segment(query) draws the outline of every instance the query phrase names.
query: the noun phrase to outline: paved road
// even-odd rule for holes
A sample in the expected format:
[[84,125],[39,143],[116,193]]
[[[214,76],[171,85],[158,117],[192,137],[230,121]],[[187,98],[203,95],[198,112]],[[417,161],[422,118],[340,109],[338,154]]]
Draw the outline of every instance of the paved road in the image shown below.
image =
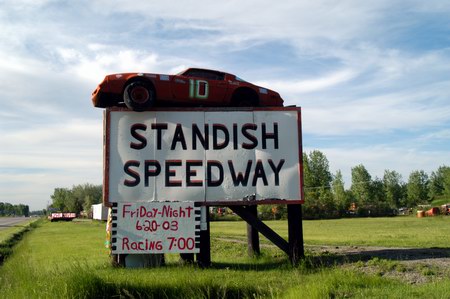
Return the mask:
[[17,226],[21,226],[21,223],[29,222],[30,220],[30,218],[24,217],[0,217],[0,229],[2,229]]

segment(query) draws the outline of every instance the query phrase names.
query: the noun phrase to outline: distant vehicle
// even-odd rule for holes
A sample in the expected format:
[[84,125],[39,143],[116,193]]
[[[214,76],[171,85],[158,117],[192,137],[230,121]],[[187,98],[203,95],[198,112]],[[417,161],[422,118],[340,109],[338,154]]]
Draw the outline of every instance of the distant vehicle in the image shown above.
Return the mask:
[[398,214],[401,215],[408,215],[412,214],[412,209],[410,208],[404,207],[402,207],[398,209]]
[[450,215],[450,203],[446,203],[448,204],[441,205],[441,214],[446,215]]
[[244,107],[249,106],[283,106],[283,100],[277,92],[247,82],[232,74],[208,69],[190,68],[176,75],[170,75],[143,73],[126,73],[107,75],[92,94],[93,106],[101,108],[120,106],[125,106],[136,111],[142,111],[153,106],[165,106],[169,105],[190,106],[239,106]]
[[432,208],[426,211],[425,212],[425,216],[435,216],[440,214],[440,209],[437,207],[432,207]]
[[71,221],[76,218],[76,213],[52,213],[48,218],[51,222],[58,221]]
[[108,208],[106,207],[102,204],[94,204],[96,205],[92,205],[92,219],[97,220],[105,220],[105,222],[108,218]]

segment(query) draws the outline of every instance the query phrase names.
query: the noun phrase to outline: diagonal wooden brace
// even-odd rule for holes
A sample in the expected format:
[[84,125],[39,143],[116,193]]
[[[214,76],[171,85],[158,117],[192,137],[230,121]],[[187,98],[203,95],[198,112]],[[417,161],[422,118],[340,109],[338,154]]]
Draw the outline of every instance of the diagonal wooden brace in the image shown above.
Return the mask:
[[278,235],[278,234],[265,224],[252,213],[248,210],[246,206],[227,206],[249,224],[253,227],[260,233],[263,235],[288,255],[290,255],[289,245],[287,241]]

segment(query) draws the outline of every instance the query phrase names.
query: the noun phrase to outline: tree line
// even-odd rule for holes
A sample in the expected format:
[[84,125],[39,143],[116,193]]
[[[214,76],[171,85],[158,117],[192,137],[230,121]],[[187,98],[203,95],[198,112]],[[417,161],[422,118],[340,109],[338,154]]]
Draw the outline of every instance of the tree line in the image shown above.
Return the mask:
[[[402,176],[394,170],[385,170],[382,178],[372,177],[362,163],[351,168],[351,187],[347,190],[340,169],[334,175],[330,172],[328,159],[321,151],[315,150],[303,155],[304,190],[305,200],[303,211],[305,219],[335,218],[353,215],[358,216],[384,216],[394,214],[397,209],[402,207],[413,208],[418,205],[431,203],[434,199],[446,198],[450,199],[450,167],[443,165],[429,175],[422,170],[414,170],[409,176],[407,182],[404,182]],[[102,185],[82,184],[70,188],[55,188],[52,197],[52,203],[49,209],[61,212],[73,212],[90,211],[92,205],[102,203]],[[263,218],[286,218],[287,210],[285,205],[277,205],[275,206],[260,206],[259,211]]]
[[362,163],[351,168],[351,187],[346,190],[341,171],[337,171],[334,175],[330,173],[328,160],[322,152],[315,150],[307,154],[303,153],[304,173],[304,189],[305,195],[304,214],[305,218],[313,219],[318,218],[333,218],[351,215],[364,216],[384,216],[393,214],[400,207],[412,208],[422,205],[430,204],[434,200],[442,198],[450,198],[450,166],[441,166],[429,175],[424,170],[416,170],[410,173],[407,182],[403,181],[402,176],[394,170],[385,170],[382,178],[373,178]]
[[22,204],[12,205],[14,204],[0,202],[0,216],[23,216],[28,217],[30,212],[29,211],[29,206],[27,205]]
[[71,188],[55,188],[53,194],[51,195],[52,203],[48,209],[49,211],[66,212],[73,212],[78,214],[82,211],[90,212],[92,204],[97,204],[102,202],[102,185],[94,185],[87,183],[85,184],[75,185]]

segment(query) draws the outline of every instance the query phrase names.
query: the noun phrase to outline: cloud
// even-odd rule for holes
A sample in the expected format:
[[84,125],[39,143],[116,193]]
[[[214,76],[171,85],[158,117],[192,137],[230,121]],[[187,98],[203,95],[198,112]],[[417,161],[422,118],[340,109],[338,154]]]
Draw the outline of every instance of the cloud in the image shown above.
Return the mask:
[[353,71],[348,69],[346,70],[342,70],[325,75],[318,78],[303,80],[292,81],[286,80],[281,81],[263,82],[255,82],[259,85],[265,86],[269,86],[273,89],[283,91],[284,95],[285,94],[300,96],[304,94],[326,90],[335,86],[349,81],[358,75]]
[[440,142],[441,141],[449,142],[450,140],[450,129],[446,128],[445,129],[437,130],[420,136],[420,140],[424,142],[432,141],[436,142],[436,141]]

